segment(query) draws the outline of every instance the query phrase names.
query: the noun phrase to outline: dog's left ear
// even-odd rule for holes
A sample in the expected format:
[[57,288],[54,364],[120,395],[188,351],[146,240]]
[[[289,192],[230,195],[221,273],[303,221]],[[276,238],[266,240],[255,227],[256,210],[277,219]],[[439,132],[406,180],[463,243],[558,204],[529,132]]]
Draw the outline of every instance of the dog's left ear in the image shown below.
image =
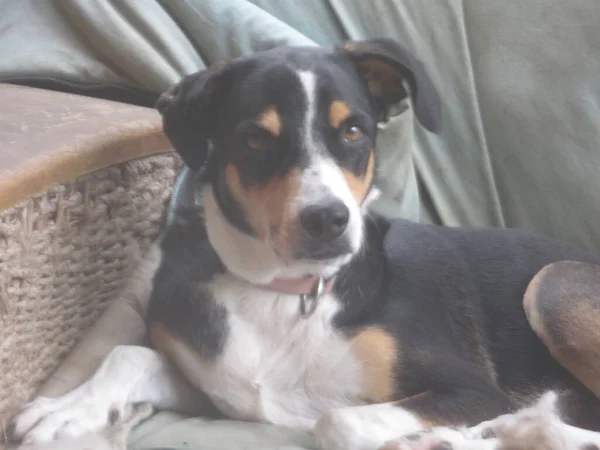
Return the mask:
[[231,64],[220,63],[202,71],[187,76],[160,96],[155,106],[162,116],[163,120],[163,130],[177,152],[189,168],[195,171],[201,168],[209,157],[210,143],[214,129],[215,109],[224,90],[225,76]]
[[416,116],[420,123],[431,132],[438,133],[441,127],[441,101],[437,90],[420,62],[398,43],[390,39],[381,38],[361,41],[343,43],[338,49],[348,56],[356,68],[358,74],[364,81],[369,91],[381,110],[382,118],[386,117],[390,107],[407,96],[403,83],[404,79],[408,82]]

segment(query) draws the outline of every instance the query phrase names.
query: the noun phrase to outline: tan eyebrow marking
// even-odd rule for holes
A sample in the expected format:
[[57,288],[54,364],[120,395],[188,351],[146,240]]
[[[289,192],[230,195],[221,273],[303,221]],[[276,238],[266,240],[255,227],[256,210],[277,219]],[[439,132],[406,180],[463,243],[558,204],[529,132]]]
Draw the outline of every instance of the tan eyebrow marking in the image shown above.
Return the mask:
[[281,132],[282,125],[280,116],[275,106],[273,105],[267,108],[257,117],[256,122],[275,136],[279,136]]

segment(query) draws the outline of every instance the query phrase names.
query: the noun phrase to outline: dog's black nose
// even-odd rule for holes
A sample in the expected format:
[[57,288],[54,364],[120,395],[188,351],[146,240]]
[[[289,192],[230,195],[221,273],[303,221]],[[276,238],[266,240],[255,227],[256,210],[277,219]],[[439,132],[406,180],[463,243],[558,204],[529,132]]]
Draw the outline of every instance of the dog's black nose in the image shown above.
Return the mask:
[[312,238],[324,241],[332,240],[342,235],[346,229],[349,221],[350,213],[346,205],[342,201],[335,200],[308,206],[303,209],[300,214],[300,220],[303,228]]

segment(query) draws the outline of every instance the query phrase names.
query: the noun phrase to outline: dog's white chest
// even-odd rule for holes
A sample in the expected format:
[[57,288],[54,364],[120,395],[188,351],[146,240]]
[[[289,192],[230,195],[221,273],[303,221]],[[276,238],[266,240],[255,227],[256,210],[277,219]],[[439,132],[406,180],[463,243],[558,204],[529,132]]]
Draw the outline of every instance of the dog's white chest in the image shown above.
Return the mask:
[[360,376],[358,363],[351,352],[350,343],[330,325],[338,307],[337,302],[329,296],[322,297],[315,312],[307,319],[300,315],[298,297],[266,292],[253,288],[226,275],[214,284],[213,294],[218,302],[228,310],[228,334],[223,353],[197,373],[200,377],[201,387],[221,410],[230,417],[307,428],[311,428],[325,410],[356,404],[360,395]]

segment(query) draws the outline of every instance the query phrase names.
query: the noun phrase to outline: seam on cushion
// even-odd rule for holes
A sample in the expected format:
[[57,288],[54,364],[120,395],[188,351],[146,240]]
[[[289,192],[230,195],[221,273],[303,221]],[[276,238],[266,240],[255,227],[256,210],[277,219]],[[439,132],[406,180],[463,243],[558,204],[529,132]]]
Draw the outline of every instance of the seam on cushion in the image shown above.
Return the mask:
[[469,33],[467,29],[465,6],[465,0],[461,0],[461,8],[463,27],[463,41],[468,65],[468,71],[474,95],[472,102],[474,108],[477,114],[477,120],[476,127],[478,131],[478,137],[485,155],[485,167],[491,186],[491,194],[494,204],[494,210],[496,215],[496,219],[502,227],[506,227],[504,212],[497,187],[496,179],[494,169],[492,164],[480,107],[478,95],[478,91],[476,79],[473,67],[473,63],[469,41]]
[[194,49],[204,65],[204,68],[198,67],[198,70],[202,70],[208,66],[206,56],[202,53],[201,49],[190,34],[189,30],[185,26],[181,21],[181,20],[169,7],[169,2],[165,2],[165,0],[158,0],[158,4],[165,13],[176,25],[185,37],[193,49]]
[[[270,49],[283,44],[290,44],[295,38],[300,38],[303,45],[318,45],[313,40],[282,20],[255,4],[247,0],[227,0],[229,3],[212,8],[211,12],[218,8],[226,11],[225,19],[218,23],[210,20],[210,17],[202,13],[201,9],[195,3],[188,0],[180,0],[185,2],[202,20],[214,29],[222,29],[224,25],[228,32],[227,39],[224,45],[227,46],[225,59],[230,59],[261,50]],[[280,37],[273,40],[274,35],[261,33],[257,33],[252,23],[258,21],[266,22],[270,21],[274,25],[280,27],[277,31],[284,30],[293,34],[287,34],[283,41]],[[263,39],[270,38],[265,48],[258,48],[248,47],[246,43],[255,41],[255,35]],[[244,27],[242,27],[242,32],[239,32],[240,27],[232,27],[230,26],[236,17],[242,17],[245,19],[251,18],[251,21],[244,22]],[[206,58],[209,65],[224,58],[223,55],[213,60],[207,53]],[[259,19],[255,16],[246,12],[249,10],[260,11],[262,17]],[[234,28],[238,29],[238,33],[230,32]],[[204,54],[209,52],[199,43],[203,48]],[[240,7],[231,7],[235,3]],[[249,22],[251,27],[246,27]],[[241,12],[241,8],[246,8]],[[292,36],[295,32],[296,36]]]
[[353,25],[353,21],[349,18],[345,2],[343,0],[341,3],[335,0],[329,0],[327,3],[328,7],[333,14],[337,25],[342,32],[346,40],[352,40],[364,38],[364,28],[361,32],[357,33],[357,28]]
[[348,28],[345,26],[345,22],[339,10],[339,6],[334,6],[333,1],[328,1],[326,7],[331,13],[336,25],[335,25],[337,29],[343,40],[348,40],[350,35],[348,32]]

